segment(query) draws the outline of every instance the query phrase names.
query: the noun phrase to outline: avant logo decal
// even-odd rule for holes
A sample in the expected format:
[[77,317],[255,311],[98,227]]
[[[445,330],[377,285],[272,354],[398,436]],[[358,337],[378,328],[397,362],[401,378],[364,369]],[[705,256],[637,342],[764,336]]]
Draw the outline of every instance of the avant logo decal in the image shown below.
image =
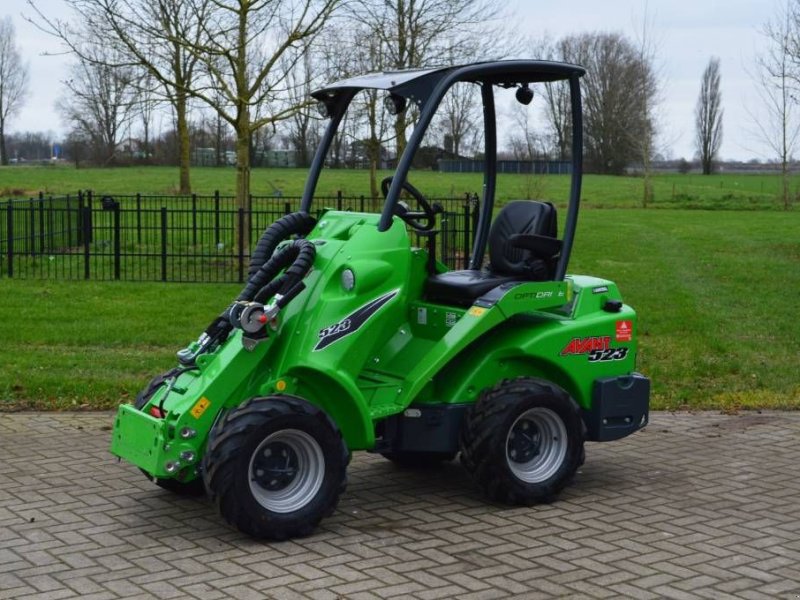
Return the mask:
[[322,329],[319,332],[319,340],[313,350],[317,351],[321,350],[358,330],[363,324],[391,299],[396,296],[399,290],[395,290],[375,299],[361,307],[340,321]]
[[561,352],[561,356],[587,354],[593,351],[606,350],[610,348],[610,336],[595,337],[573,338],[565,348]]

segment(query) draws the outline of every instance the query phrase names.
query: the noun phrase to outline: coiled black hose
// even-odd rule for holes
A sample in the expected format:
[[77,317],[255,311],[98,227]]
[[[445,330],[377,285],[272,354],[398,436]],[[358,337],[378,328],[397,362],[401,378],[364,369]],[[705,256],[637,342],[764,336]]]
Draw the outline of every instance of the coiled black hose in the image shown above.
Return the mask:
[[[200,339],[200,348],[195,350],[185,349],[178,353],[178,358],[182,365],[194,365],[197,356],[214,348],[225,341],[233,328],[231,311],[235,308],[238,302],[251,302],[256,295],[267,300],[279,292],[286,293],[305,276],[314,260],[315,249],[312,243],[305,240],[298,240],[286,248],[294,248],[298,241],[297,250],[291,250],[285,255],[295,261],[282,276],[275,278],[278,272],[291,261],[278,263],[277,261],[270,262],[279,243],[293,235],[307,235],[317,223],[312,216],[304,212],[295,212],[282,217],[269,226],[262,235],[252,255],[248,271],[248,281],[234,303],[230,306],[207,327]],[[310,254],[307,246],[311,247]]]
[[[267,262],[262,265],[258,272],[267,283],[253,296],[253,301],[264,304],[277,293],[285,294],[301,281],[310,270],[315,258],[316,248],[312,242],[304,239],[297,239],[292,244],[283,248],[272,256]],[[280,277],[275,278],[278,272],[285,267],[288,267]]]
[[248,281],[236,301],[252,301],[256,293],[273,279],[277,271],[270,275],[270,271],[266,271],[262,268],[273,255],[278,244],[292,235],[306,235],[312,230],[316,223],[316,219],[307,213],[303,212],[295,212],[282,217],[269,226],[262,235],[255,249],[252,254],[248,270]]

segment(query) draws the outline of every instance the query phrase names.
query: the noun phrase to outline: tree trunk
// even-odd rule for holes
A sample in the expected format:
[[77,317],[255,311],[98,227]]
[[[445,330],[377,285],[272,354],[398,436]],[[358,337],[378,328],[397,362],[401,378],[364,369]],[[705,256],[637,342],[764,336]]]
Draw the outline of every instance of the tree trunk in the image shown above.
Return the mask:
[[190,136],[187,118],[187,101],[186,94],[180,90],[177,91],[175,103],[179,149],[179,194],[191,194],[190,171]]
[[373,207],[373,208],[377,206],[377,201],[379,197],[379,188],[377,180],[377,163],[375,159],[371,159],[370,162],[370,203]]
[[8,165],[9,161],[7,154],[5,133],[4,126],[4,121],[0,119],[0,165]]
[[784,210],[788,210],[790,205],[789,192],[789,175],[787,161],[785,158],[782,162],[782,186],[783,206]]
[[397,159],[399,162],[399,159],[405,149],[407,143],[406,136],[406,113],[404,112],[397,115],[395,123],[396,146],[397,152]]
[[236,148],[237,164],[236,187],[236,209],[244,209],[244,217],[241,231],[237,231],[236,242],[238,247],[240,238],[246,254],[249,253],[249,244],[250,218],[249,209],[250,181],[250,140],[249,117],[244,110],[237,124],[237,137]]

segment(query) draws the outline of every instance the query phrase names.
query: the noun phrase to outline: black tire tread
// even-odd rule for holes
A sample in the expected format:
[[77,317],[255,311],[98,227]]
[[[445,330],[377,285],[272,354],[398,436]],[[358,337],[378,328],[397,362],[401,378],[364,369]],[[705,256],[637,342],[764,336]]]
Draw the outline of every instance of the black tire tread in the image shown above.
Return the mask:
[[325,412],[304,400],[289,396],[253,397],[237,408],[226,412],[211,431],[203,461],[203,476],[209,497],[225,520],[238,529],[255,537],[276,540],[307,536],[312,533],[322,519],[333,514],[341,494],[345,491],[347,483],[346,469],[342,469],[341,477],[323,511],[311,518],[296,519],[288,523],[264,526],[250,519],[236,500],[235,486],[236,468],[240,448],[251,433],[270,419],[294,415],[299,415],[322,419],[339,436],[342,464],[347,466],[350,456],[338,429]]
[[[565,390],[548,381],[529,377],[521,377],[510,380],[504,380],[483,392],[477,402],[466,413],[462,427],[460,443],[461,452],[460,457],[461,463],[490,499],[504,503],[529,506],[536,503],[552,501],[573,477],[582,460],[585,429],[578,406]],[[572,419],[577,419],[580,439],[579,450],[568,457],[569,464],[565,475],[546,485],[530,486],[525,490],[509,481],[512,476],[497,465],[497,432],[503,427],[509,412],[521,400],[532,396],[554,398],[565,407]]]

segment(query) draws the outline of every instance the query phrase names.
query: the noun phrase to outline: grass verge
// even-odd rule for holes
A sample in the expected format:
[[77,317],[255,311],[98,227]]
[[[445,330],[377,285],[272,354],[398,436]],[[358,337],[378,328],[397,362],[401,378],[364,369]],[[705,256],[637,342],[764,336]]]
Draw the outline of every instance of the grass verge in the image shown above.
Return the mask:
[[[176,167],[76,168],[62,165],[45,167],[25,166],[0,167],[0,197],[31,197],[41,191],[56,195],[76,192],[81,189],[90,189],[99,193],[122,194],[175,194],[179,174]],[[653,177],[654,198],[651,207],[718,209],[781,209],[779,200],[780,176],[768,174],[723,174],[708,176],[693,174],[660,174]],[[642,178],[598,175],[584,175],[582,197],[584,205],[597,208],[641,206],[643,191]],[[566,203],[570,179],[568,175],[499,174],[497,196],[499,201],[521,198],[545,199],[558,203]],[[483,184],[482,173],[447,173],[417,170],[408,175],[411,182],[429,197],[448,197],[480,192]],[[254,168],[251,177],[251,192],[258,196],[280,193],[284,196],[300,196],[308,173],[306,169]],[[317,189],[317,196],[335,196],[338,190],[346,196],[369,194],[368,172],[363,170],[341,169],[326,169],[323,173]],[[224,195],[233,195],[235,188],[235,168],[194,167],[191,172],[193,191],[204,196],[218,190]],[[798,176],[791,183],[794,195],[798,195]],[[381,171],[378,179],[391,175],[392,171]]]
[[[800,286],[800,213],[614,210],[583,212],[570,271],[606,277],[618,282],[627,302],[637,309],[640,319],[640,369],[653,380],[653,407],[660,409],[706,409],[799,408],[800,380],[796,370],[800,330],[798,290]],[[4,299],[0,313],[0,338],[5,342],[0,366],[0,409],[108,408],[136,394],[149,378],[174,364],[174,352],[195,337],[238,291],[238,285],[25,281],[0,279]]]

